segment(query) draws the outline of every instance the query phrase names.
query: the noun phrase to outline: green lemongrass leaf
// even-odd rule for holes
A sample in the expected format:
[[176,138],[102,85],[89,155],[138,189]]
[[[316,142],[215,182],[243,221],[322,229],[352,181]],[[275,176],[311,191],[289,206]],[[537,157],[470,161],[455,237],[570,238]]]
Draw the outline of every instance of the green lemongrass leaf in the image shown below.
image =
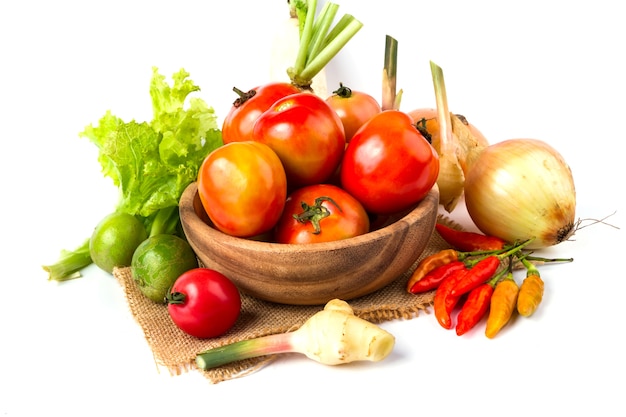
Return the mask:
[[309,49],[308,47],[314,34],[315,13],[317,5],[317,0],[308,0],[307,6],[307,10],[301,34],[300,45],[294,66],[292,71],[296,74],[299,74],[304,68],[306,66]]
[[317,4],[316,0],[308,0],[306,15],[304,19],[299,15],[299,22],[302,28],[298,52],[293,66],[287,69],[287,73],[293,84],[303,89],[310,88],[313,78],[322,71],[330,61],[360,29],[363,25],[351,15],[344,15],[334,27],[333,22],[339,6],[330,2],[325,4],[317,19],[315,13]]
[[321,71],[333,57],[335,57],[339,52],[347,43],[362,27],[362,23],[356,20],[351,20],[344,30],[329,42],[311,61],[307,63],[306,67],[301,71],[300,76],[301,79],[311,79]]
[[333,3],[327,2],[324,6],[318,17],[314,26],[313,35],[307,58],[307,62],[316,57],[326,44],[326,37],[330,29],[336,15],[339,6]]
[[452,140],[452,124],[448,104],[447,95],[442,68],[432,61],[430,63],[431,71],[435,93],[436,103],[441,135],[440,135],[442,144],[441,146],[442,150],[446,148],[446,144]]
[[308,8],[308,0],[290,0],[290,13],[291,17],[297,17],[299,25],[299,35],[301,38],[303,32],[307,14]]
[[397,102],[397,59],[398,41],[389,35],[386,35],[384,57],[384,66],[382,92],[382,101],[381,106],[383,110],[395,109],[399,109],[399,102]]

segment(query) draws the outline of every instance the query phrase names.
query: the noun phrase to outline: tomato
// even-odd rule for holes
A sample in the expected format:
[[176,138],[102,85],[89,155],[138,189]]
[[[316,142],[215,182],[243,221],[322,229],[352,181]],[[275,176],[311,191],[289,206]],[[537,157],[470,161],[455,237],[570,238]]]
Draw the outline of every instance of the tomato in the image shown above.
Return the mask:
[[198,175],[198,193],[205,211],[216,228],[225,233],[239,237],[251,237],[271,230],[281,215],[287,194],[287,184],[286,175],[280,160],[274,151],[265,144],[249,141],[226,144],[212,151],[204,160]]
[[292,190],[301,186],[326,182],[334,172],[340,162],[345,146],[345,136],[343,126],[339,117],[331,107],[321,98],[310,93],[300,93],[288,96],[278,100],[264,113],[258,118],[253,130],[254,140],[268,145],[277,153],[282,162],[286,172],[289,185]]
[[366,122],[375,115],[381,112],[381,107],[374,97],[364,92],[354,91],[340,83],[340,88],[334,91],[332,95],[325,100],[335,111],[339,116],[344,127],[346,142],[350,141],[358,129]]
[[[407,113],[413,120],[420,131],[429,140],[436,152],[441,153],[440,125],[439,126],[437,110],[432,108],[420,108],[407,112]],[[489,146],[489,142],[479,129],[467,120],[464,116],[457,114],[456,116],[461,120],[471,134],[472,138],[457,134],[458,144],[460,150],[459,155],[459,164],[465,173],[470,159],[469,155],[476,150]]]
[[301,92],[297,87],[289,83],[276,82],[256,87],[248,92],[242,92],[235,88],[234,90],[241,96],[234,103],[224,120],[222,128],[222,138],[224,143],[228,143],[238,141],[252,140],[252,131],[254,124],[260,115],[268,109],[275,102],[279,99],[292,94]]
[[241,297],[238,289],[232,281],[220,272],[205,268],[195,268],[181,274],[175,281],[166,297],[168,312],[175,325],[187,334],[199,338],[210,338],[220,336],[232,328],[240,315],[241,307]]
[[361,202],[368,212],[376,214],[391,214],[410,208],[426,196],[436,182],[439,170],[439,159],[435,150],[415,127],[411,118],[406,113],[395,110],[386,110],[373,117],[360,129],[347,146],[342,162],[340,173],[341,186]]
[[[437,110],[432,108],[421,108],[406,112],[413,120],[424,134],[431,136],[431,142],[437,150],[439,147],[440,136],[439,125],[437,118]],[[488,146],[489,142],[480,130],[463,116],[456,114],[465,124],[473,135],[480,146]]]
[[359,201],[344,190],[336,186],[328,184],[316,184],[300,188],[291,193],[287,199],[283,213],[275,228],[274,237],[276,242],[296,244],[334,241],[360,235],[369,232],[369,216]]

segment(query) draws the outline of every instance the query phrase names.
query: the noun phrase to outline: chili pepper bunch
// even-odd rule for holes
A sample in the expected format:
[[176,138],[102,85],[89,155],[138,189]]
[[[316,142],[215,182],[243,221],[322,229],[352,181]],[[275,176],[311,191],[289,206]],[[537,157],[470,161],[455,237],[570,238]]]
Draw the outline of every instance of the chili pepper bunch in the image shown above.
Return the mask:
[[[572,262],[571,258],[550,259],[535,257],[523,250],[532,240],[510,244],[498,238],[477,233],[455,230],[438,222],[436,229],[443,239],[454,248],[442,250],[422,260],[412,274],[407,283],[407,291],[414,294],[435,290],[433,307],[436,319],[443,328],[452,329],[453,325],[452,314],[457,306],[461,306],[457,317],[456,332],[459,336],[466,333],[487,316],[485,335],[492,339],[508,323],[515,313],[528,317],[534,313],[542,301],[544,290],[544,282],[534,262]],[[513,265],[521,263],[526,270],[526,277],[519,286],[513,276]]]

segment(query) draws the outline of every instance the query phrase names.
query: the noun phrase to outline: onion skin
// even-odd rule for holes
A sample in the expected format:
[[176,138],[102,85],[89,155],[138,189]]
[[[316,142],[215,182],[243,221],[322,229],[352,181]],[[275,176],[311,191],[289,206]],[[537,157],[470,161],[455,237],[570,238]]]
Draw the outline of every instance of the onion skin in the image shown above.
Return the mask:
[[527,248],[538,249],[555,245],[571,237],[575,230],[575,220],[576,198],[574,182],[571,169],[560,154],[545,142],[535,139],[510,139],[487,147],[483,150],[466,177],[464,188],[466,207],[473,222],[483,233],[501,238],[509,242],[522,241],[535,237],[534,241]]

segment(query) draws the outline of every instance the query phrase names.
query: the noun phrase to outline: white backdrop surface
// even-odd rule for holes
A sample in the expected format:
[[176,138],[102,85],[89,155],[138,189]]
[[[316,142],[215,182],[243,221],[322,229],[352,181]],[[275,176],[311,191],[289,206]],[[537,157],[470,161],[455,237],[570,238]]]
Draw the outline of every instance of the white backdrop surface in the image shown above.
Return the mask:
[[0,416],[81,415],[198,415],[267,412],[277,415],[362,414],[457,415],[461,413],[519,416],[534,414],[625,416],[623,398],[626,371],[624,338],[623,193],[625,175],[620,149],[626,139],[623,126],[626,94],[623,44],[626,34],[617,1],[448,1],[416,2],[390,0],[380,3],[339,0],[340,13],[353,13],[365,26],[327,68],[330,87],[342,82],[380,97],[385,34],[399,40],[398,87],[404,90],[402,110],[435,106],[429,63],[431,59],[444,68],[451,110],[465,115],[493,142],[525,136],[544,140],[560,151],[571,166],[576,181],[579,218],[599,218],[617,211],[608,221],[622,229],[601,225],[581,229],[573,239],[543,252],[546,256],[574,257],[574,263],[542,267],[547,292],[539,311],[531,319],[517,320],[492,341],[479,329],[461,338],[440,328],[432,314],[381,324],[397,337],[394,353],[382,363],[327,367],[297,356],[286,356],[253,375],[211,386],[197,371],[174,377],[156,365],[141,331],[129,312],[120,287],[112,277],[92,266],[79,279],[61,284],[49,282],[40,265],[55,261],[61,249],[76,247],[116,202],[116,189],[101,175],[95,147],[77,134],[109,110],[123,119],[148,120],[151,114],[148,87],[153,65],[168,76],[184,67],[202,90],[200,95],[223,119],[233,100],[232,87],[251,88],[268,80],[269,50],[275,29],[285,17],[283,1],[95,1],[86,2],[33,0],[0,4],[0,92],[2,211],[2,299],[0,306]]

